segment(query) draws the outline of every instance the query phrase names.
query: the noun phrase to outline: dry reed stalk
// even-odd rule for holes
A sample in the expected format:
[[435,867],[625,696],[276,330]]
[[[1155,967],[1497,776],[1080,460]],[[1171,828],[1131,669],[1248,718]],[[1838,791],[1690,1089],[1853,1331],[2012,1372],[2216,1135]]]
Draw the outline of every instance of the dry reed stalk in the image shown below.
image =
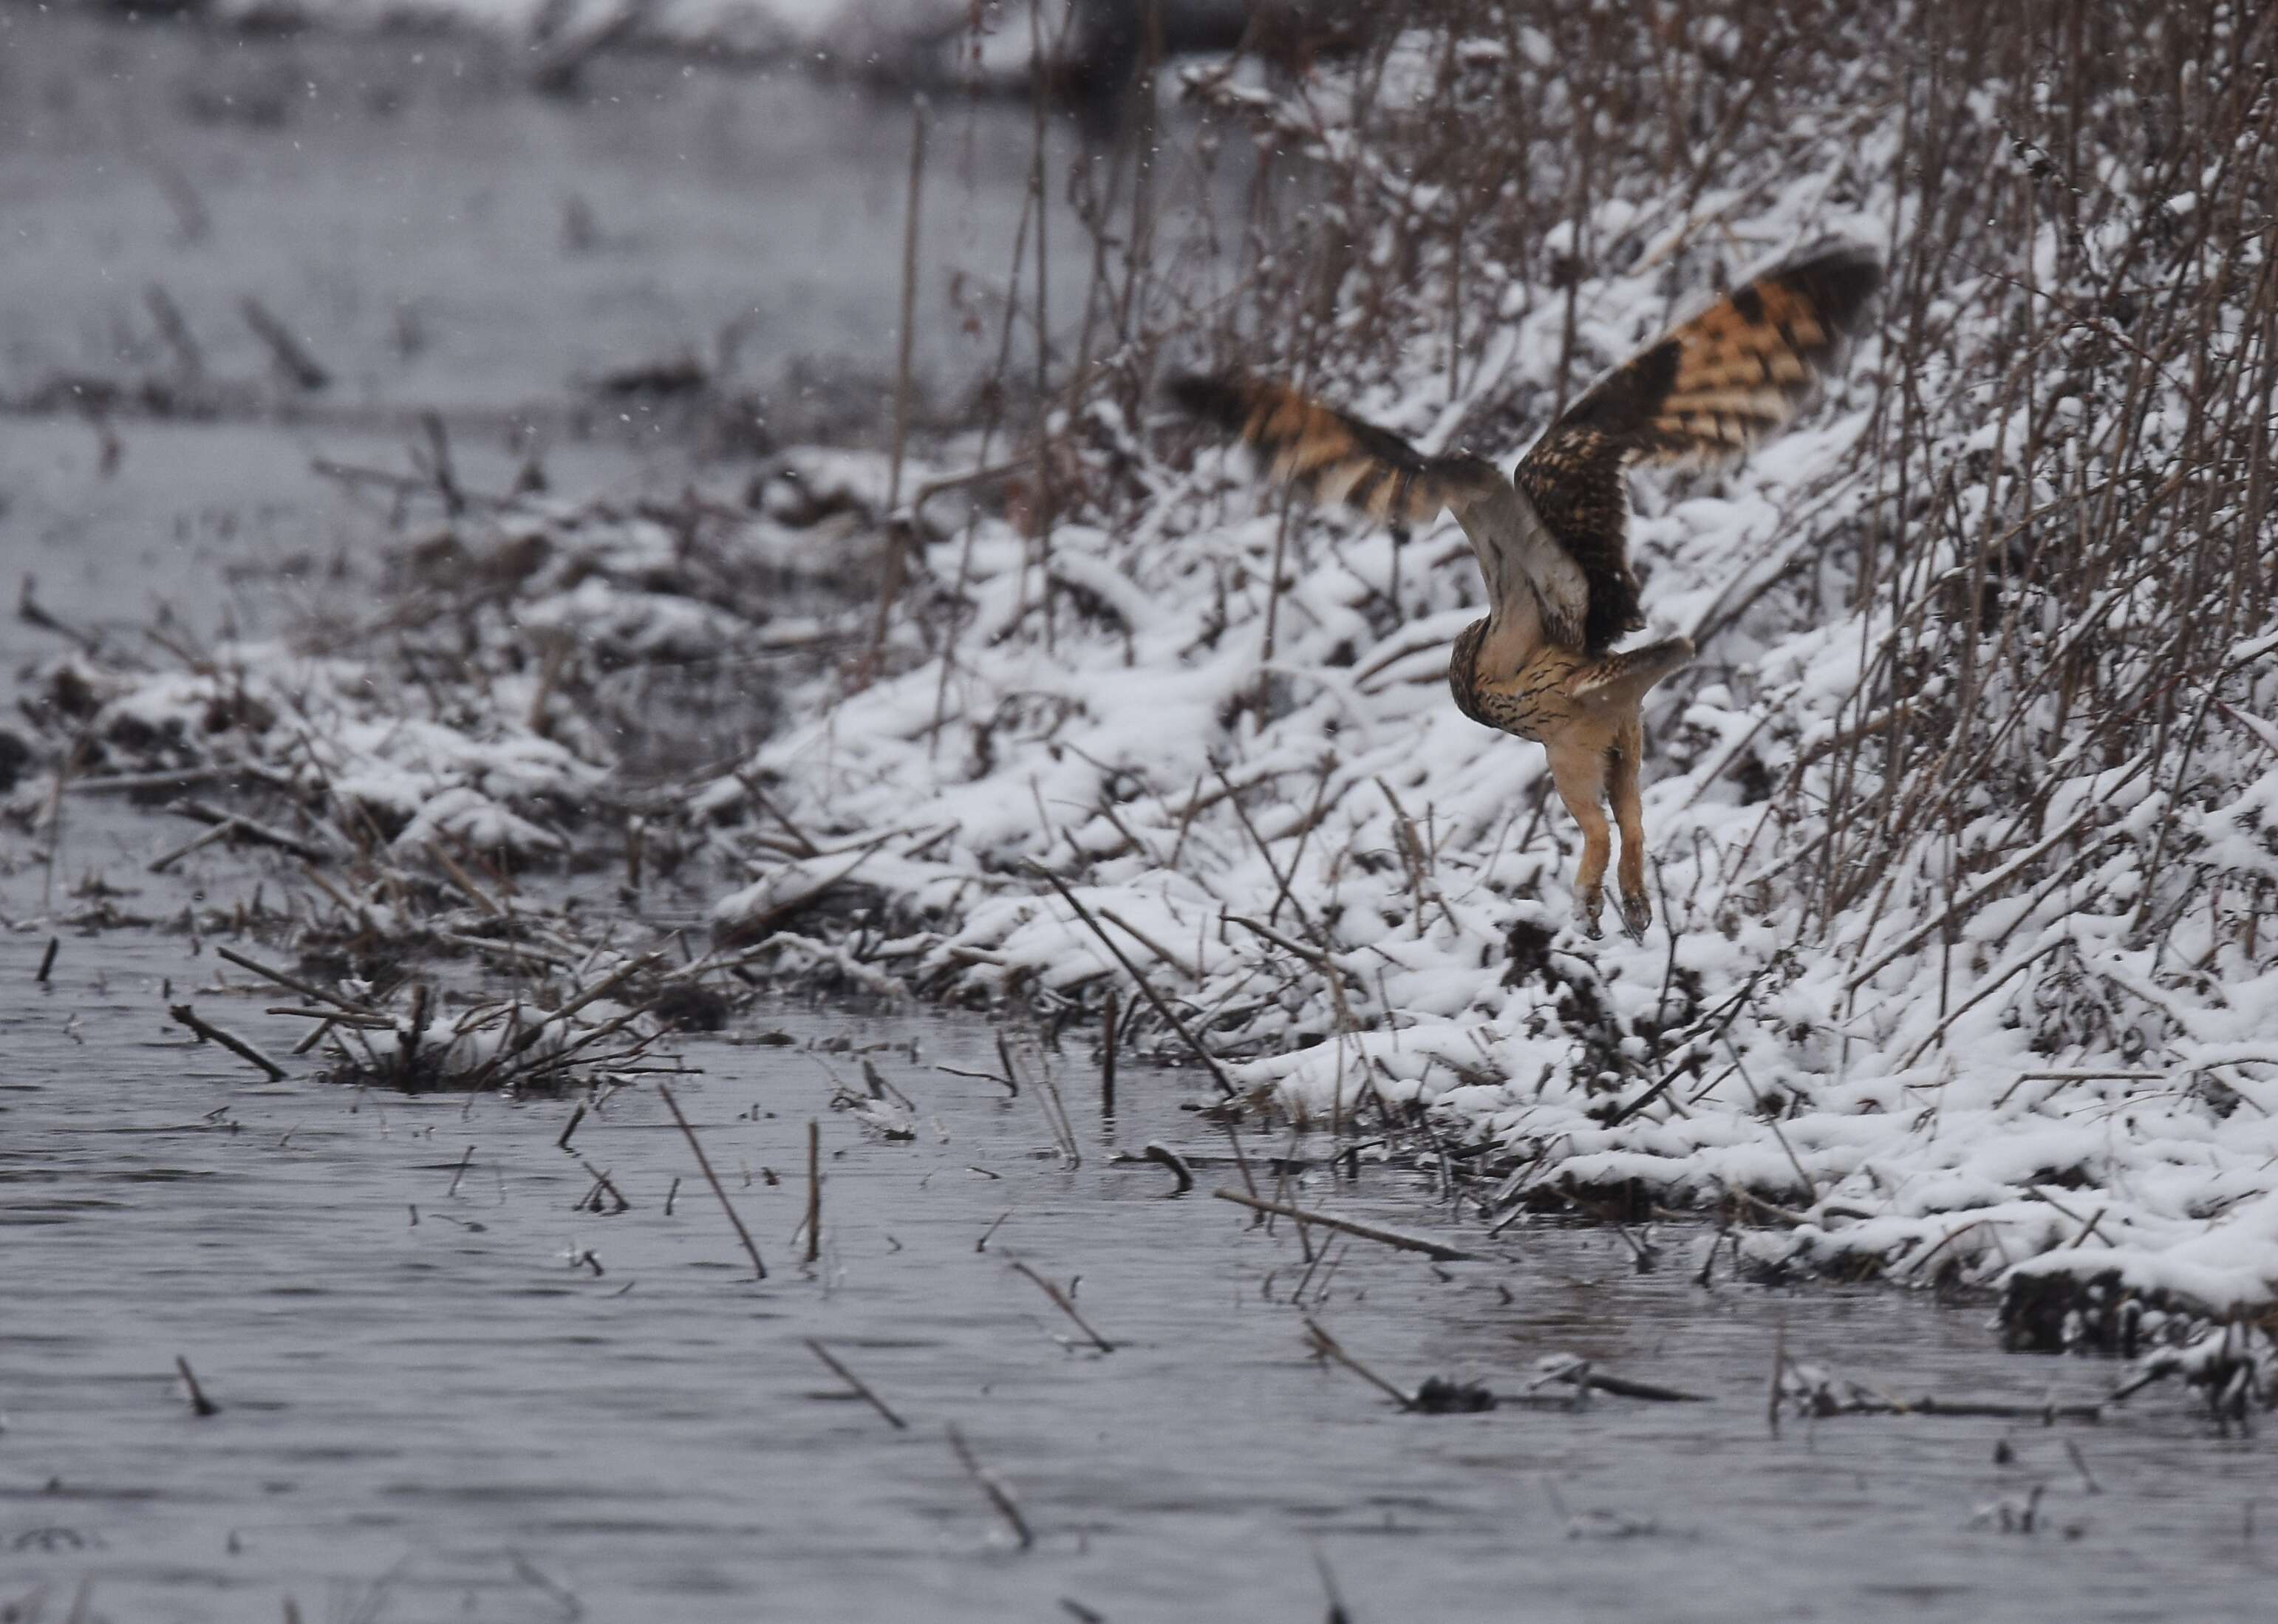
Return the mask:
[[822,1207],[822,1184],[819,1120],[810,1119],[807,1131],[807,1194],[805,1225],[806,1234],[805,1262],[811,1266],[818,1261],[820,1251],[820,1224]]
[[287,1074],[285,1070],[249,1044],[197,1016],[192,1005],[182,1003],[168,1006],[172,1019],[193,1032],[200,1041],[213,1041],[264,1071],[273,1081],[282,1081]]
[[[1116,993],[1112,987],[1105,995],[1102,1010],[1101,1112],[1103,1118],[1112,1121],[1116,1114],[1116,1059],[1120,1002]],[[45,980],[45,963],[52,961],[56,943],[51,942],[47,959],[43,964],[41,980]]]
[[700,1169],[754,1266],[756,1280],[767,1279],[767,1271],[759,1251],[709,1163],[694,1130],[681,1111],[669,1087],[660,1083],[657,1090],[689,1144]]
[[946,1436],[961,1466],[989,1499],[993,1507],[1011,1529],[1021,1549],[1027,1550],[1034,1545],[1034,1536],[1016,1500],[1000,1480],[984,1468],[975,1455],[959,1430],[953,1423],[947,1428]]
[[812,1353],[898,1430],[906,1430],[907,1423],[883,1400],[873,1389],[814,1338],[802,1338]]
[[1416,1398],[1367,1367],[1354,1357],[1332,1336],[1318,1324],[1310,1315],[1301,1316],[1309,1345],[1317,1353],[1342,1366],[1363,1378],[1394,1399],[1403,1410],[1414,1410],[1419,1407]]
[[1104,1353],[1114,1352],[1116,1347],[1085,1320],[1062,1289],[1043,1277],[1025,1262],[1011,1259],[1011,1267],[1038,1287],[1077,1327],[1098,1351]]
[[1248,1193],[1223,1187],[1212,1192],[1214,1197],[1267,1214],[1286,1216],[1309,1225],[1318,1225],[1407,1251],[1415,1252],[1439,1262],[1487,1262],[1480,1254],[1357,1221],[1340,1218],[1257,1197]]
[[219,1414],[221,1407],[209,1398],[184,1357],[178,1355],[175,1360],[176,1369],[183,1383],[195,1415],[202,1419]]
[[297,336],[256,297],[248,294],[240,300],[240,310],[247,324],[270,352],[279,370],[302,392],[315,392],[326,387],[331,380],[329,372],[317,362]]

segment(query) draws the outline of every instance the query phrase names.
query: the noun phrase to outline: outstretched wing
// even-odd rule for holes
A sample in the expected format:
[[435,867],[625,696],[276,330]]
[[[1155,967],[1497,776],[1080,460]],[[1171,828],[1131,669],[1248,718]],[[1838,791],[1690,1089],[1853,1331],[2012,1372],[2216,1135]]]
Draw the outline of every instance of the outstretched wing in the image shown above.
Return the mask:
[[1502,613],[1516,613],[1525,594],[1533,593],[1548,634],[1559,643],[1579,647],[1590,610],[1590,583],[1520,491],[1492,465],[1472,456],[1426,457],[1398,436],[1276,383],[1223,375],[1176,377],[1166,387],[1171,400],[1188,413],[1237,437],[1262,458],[1270,479],[1291,484],[1316,501],[1350,505],[1380,522],[1408,525],[1427,522],[1443,509],[1452,510],[1474,546],[1493,605]]
[[1517,466],[1516,482],[1589,580],[1589,614],[1583,645],[1594,653],[1643,623],[1626,549],[1628,499],[1623,470],[1640,462],[1707,466],[1737,459],[1755,443],[1790,421],[1835,363],[1881,281],[1881,266],[1874,252],[1854,243],[1818,245],[1724,296],[1603,377],[1562,415]]

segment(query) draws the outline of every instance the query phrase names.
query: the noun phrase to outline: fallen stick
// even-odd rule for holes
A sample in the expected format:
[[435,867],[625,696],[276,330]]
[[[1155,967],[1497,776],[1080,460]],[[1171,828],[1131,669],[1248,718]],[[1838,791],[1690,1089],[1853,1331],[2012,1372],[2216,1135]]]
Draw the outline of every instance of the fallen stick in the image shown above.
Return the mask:
[[202,1419],[219,1414],[220,1407],[208,1398],[185,1358],[178,1355],[175,1360],[177,1369],[185,1385],[195,1414]]
[[632,1205],[614,1183],[608,1171],[596,1170],[582,1157],[578,1157],[580,1167],[595,1179],[598,1189],[604,1191],[617,1203],[616,1211],[621,1212],[630,1210]]
[[1116,1050],[1120,1018],[1120,1001],[1112,987],[1105,996],[1102,1018],[1103,1032],[1101,1098],[1101,1113],[1104,1118],[1112,1119],[1116,1116]]
[[200,1041],[216,1042],[264,1071],[271,1080],[283,1080],[287,1075],[285,1070],[250,1045],[198,1017],[190,1004],[170,1004],[169,1010],[172,1018],[193,1032]]
[[960,1463],[1012,1529],[1022,1551],[1033,1547],[1034,1536],[1015,1500],[1001,1483],[978,1462],[959,1429],[953,1424],[947,1428],[947,1437]]
[[162,873],[177,862],[206,846],[227,838],[233,831],[233,824],[226,822],[204,829],[200,835],[155,858],[146,865],[149,873]]
[[811,1265],[818,1262],[820,1248],[820,1223],[822,1201],[822,1182],[820,1167],[819,1122],[810,1118],[807,1133],[807,1196],[806,1219],[806,1262]]
[[1440,1262],[1481,1262],[1489,1261],[1477,1254],[1356,1221],[1334,1217],[1222,1187],[1212,1192],[1216,1198],[1255,1209],[1357,1236],[1404,1250],[1417,1252]]
[[313,357],[291,331],[256,298],[248,294],[241,300],[240,309],[248,325],[270,350],[274,359],[299,389],[310,392],[324,388],[330,381],[330,375]]
[[1770,1434],[1776,1440],[1779,1436],[1780,1407],[1785,1391],[1784,1383],[1785,1363],[1785,1318],[1776,1323],[1775,1345],[1767,1402],[1767,1417]]
[[217,827],[226,834],[233,834],[254,843],[277,848],[311,864],[330,861],[334,854],[289,835],[195,799],[172,803],[167,811]]
[[194,389],[203,383],[206,371],[203,355],[180,309],[163,285],[154,282],[145,288],[145,301],[157,325],[161,335],[174,353],[183,380]]
[[1588,1389],[1638,1399],[1664,1402],[1710,1402],[1709,1397],[1643,1382],[1608,1375],[1592,1369],[1586,1361],[1578,1361],[1566,1368],[1545,1374],[1540,1382],[1582,1383]]
[[47,984],[59,950],[60,938],[52,936],[44,951],[35,976],[35,983]]
[[355,1027],[361,1030],[383,1031],[394,1029],[398,1023],[392,1018],[377,1015],[363,1015],[322,1008],[280,1006],[264,1006],[263,1012],[270,1015],[310,1019]]
[[216,944],[214,950],[218,957],[322,1003],[329,1004],[353,1015],[366,1017],[376,1015],[377,1011],[358,1007],[335,994],[325,991],[304,980],[273,968],[227,947]]
[[934,1069],[949,1074],[982,1080],[992,1081],[1008,1089],[1008,1098],[1017,1098],[1020,1093],[1018,1079],[1000,1076],[995,1073],[974,1071],[944,1064],[936,1064]]
[[806,1338],[805,1344],[816,1357],[843,1380],[857,1395],[867,1402],[897,1430],[907,1430],[907,1423],[885,1403],[870,1387],[832,1354],[816,1338]]
[[767,1278],[767,1271],[755,1245],[714,1171],[693,1129],[682,1113],[668,1086],[659,1084],[658,1091],[691,1147],[701,1170],[715,1194],[754,1265],[756,1279]]
[[2068,1420],[2094,1422],[2101,1420],[2105,1406],[2096,1402],[2060,1405],[1939,1399],[1932,1395],[1911,1400],[1852,1399],[1822,1414],[1923,1414],[1975,1418],[1992,1418],[2040,1421]]
[[507,911],[479,888],[473,880],[439,842],[430,842],[425,848],[427,854],[435,858],[455,885],[470,898],[486,913],[495,918],[505,918]]
[[1415,1398],[1360,1362],[1343,1349],[1340,1344],[1309,1315],[1302,1318],[1311,1345],[1317,1353],[1345,1367],[1394,1399],[1403,1410],[1414,1410],[1418,1405]]
[[437,939],[482,952],[528,961],[554,970],[566,972],[571,967],[568,961],[557,956],[510,941],[482,937],[462,933],[438,931]]
[[1105,1353],[1114,1352],[1116,1346],[1087,1323],[1061,1289],[1021,1261],[1011,1260],[1011,1267],[1039,1287],[1048,1297],[1084,1334],[1099,1351]]

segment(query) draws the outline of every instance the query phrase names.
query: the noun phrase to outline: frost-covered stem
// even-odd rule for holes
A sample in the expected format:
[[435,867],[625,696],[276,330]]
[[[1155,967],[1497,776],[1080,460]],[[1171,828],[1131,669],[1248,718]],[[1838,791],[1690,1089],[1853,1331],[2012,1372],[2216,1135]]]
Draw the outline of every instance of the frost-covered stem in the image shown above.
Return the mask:
[[926,156],[928,100],[921,93],[912,99],[912,120],[904,235],[899,324],[886,507],[890,513],[898,508],[909,414],[924,160]]

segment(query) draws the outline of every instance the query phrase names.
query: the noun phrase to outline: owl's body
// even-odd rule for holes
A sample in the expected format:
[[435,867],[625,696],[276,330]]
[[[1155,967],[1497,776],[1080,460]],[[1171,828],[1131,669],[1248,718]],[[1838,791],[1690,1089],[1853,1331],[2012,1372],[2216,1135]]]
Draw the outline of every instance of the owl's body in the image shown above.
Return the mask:
[[1647,691],[1692,660],[1693,644],[1681,636],[1618,652],[1612,645],[1645,623],[1627,554],[1627,468],[1641,462],[1702,466],[1732,459],[1795,415],[1857,325],[1881,278],[1879,263],[1868,250],[1840,243],[1809,251],[1719,299],[1601,380],[1548,429],[1510,477],[1473,455],[1426,456],[1392,433],[1273,383],[1236,377],[1182,377],[1169,385],[1173,399],[1187,411],[1237,435],[1265,461],[1269,477],[1394,524],[1419,524],[1451,510],[1472,541],[1486,580],[1490,614],[1459,634],[1451,651],[1449,682],[1458,707],[1475,721],[1544,744],[1556,787],[1586,837],[1575,889],[1578,922],[1596,937],[1611,839],[1604,808],[1609,798],[1623,833],[1619,879],[1624,927],[1640,938],[1649,922],[1639,779],[1644,746],[1640,705]]

